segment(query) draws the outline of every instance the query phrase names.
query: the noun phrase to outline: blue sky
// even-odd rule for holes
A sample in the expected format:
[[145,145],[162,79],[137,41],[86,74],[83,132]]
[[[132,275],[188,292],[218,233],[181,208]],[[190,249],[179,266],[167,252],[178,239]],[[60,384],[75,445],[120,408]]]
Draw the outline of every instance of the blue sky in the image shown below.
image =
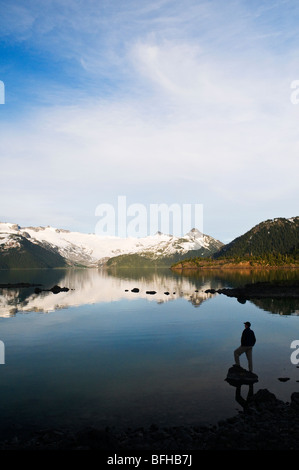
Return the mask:
[[94,232],[97,221],[94,210],[101,203],[116,204],[118,196],[126,195],[128,204],[203,204],[203,231],[227,243],[264,219],[298,216],[298,182],[299,106],[291,102],[291,83],[299,78],[299,4],[296,0],[260,1],[143,0],[115,1],[101,0],[18,0],[0,1],[0,78],[5,86],[5,104],[0,104],[1,221],[14,222],[22,226],[47,225],[86,232]]

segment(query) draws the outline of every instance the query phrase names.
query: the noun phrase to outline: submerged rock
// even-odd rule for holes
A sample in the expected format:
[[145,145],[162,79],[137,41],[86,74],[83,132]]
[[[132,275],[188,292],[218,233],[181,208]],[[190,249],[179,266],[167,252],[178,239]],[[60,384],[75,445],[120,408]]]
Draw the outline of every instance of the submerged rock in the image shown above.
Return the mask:
[[37,294],[41,293],[42,292],[51,292],[55,294],[62,292],[68,292],[69,290],[69,288],[65,287],[61,287],[57,285],[56,285],[49,289],[42,289],[38,287],[33,291]]
[[69,288],[65,287],[61,287],[57,285],[54,286],[49,290],[55,294],[61,292],[68,292],[69,290]]

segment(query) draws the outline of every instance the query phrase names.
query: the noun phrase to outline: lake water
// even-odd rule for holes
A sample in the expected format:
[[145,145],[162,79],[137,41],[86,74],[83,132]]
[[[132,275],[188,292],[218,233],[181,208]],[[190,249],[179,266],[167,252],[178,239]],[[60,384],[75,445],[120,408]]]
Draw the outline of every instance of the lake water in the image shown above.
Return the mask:
[[[187,276],[177,275],[168,270],[123,271],[112,273],[90,269],[74,270],[46,270],[0,271],[0,283],[25,282],[42,284],[45,290],[56,284],[71,290],[57,294],[50,292],[34,293],[34,288],[0,289],[0,340],[5,344],[5,363],[0,365],[0,416],[2,433],[31,430],[48,427],[116,426],[120,427],[149,425],[155,423],[160,426],[209,424],[236,414],[242,408],[235,398],[236,389],[225,381],[228,368],[234,363],[233,351],[239,344],[245,321],[250,321],[257,338],[253,353],[254,372],[258,374],[260,380],[254,386],[254,392],[265,387],[283,401],[289,401],[292,391],[299,391],[299,369],[291,361],[291,342],[299,339],[299,301],[266,301],[239,303],[237,299],[204,293],[210,288],[232,287],[259,280],[299,278],[296,271],[219,272],[213,271]],[[249,386],[243,385],[241,389],[242,396],[246,399]],[[245,356],[241,356],[241,365],[247,367]],[[278,377],[289,377],[287,382],[278,381]],[[157,291],[151,295],[145,291]],[[139,292],[130,292],[137,287]]]

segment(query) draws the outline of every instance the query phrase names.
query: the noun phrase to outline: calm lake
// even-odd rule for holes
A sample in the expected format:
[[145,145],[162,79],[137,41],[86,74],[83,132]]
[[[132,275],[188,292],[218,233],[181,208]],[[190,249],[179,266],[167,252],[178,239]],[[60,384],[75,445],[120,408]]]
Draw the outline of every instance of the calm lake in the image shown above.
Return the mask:
[[[101,426],[135,427],[155,423],[160,426],[210,424],[234,415],[242,408],[235,398],[236,389],[225,381],[228,368],[234,363],[233,350],[239,346],[244,321],[250,321],[257,338],[253,353],[254,372],[260,377],[254,388],[254,392],[266,388],[284,401],[289,401],[292,391],[299,391],[299,369],[291,361],[291,342],[299,339],[299,300],[277,301],[270,299],[242,304],[235,299],[217,294],[206,294],[205,289],[231,287],[261,280],[298,278],[298,272],[289,270],[248,272],[206,272],[190,276],[175,275],[168,270],[123,271],[112,273],[90,269],[72,270],[46,270],[0,271],[0,283],[27,282],[41,284],[45,290],[57,285],[71,289],[57,294],[50,292],[34,293],[34,288],[0,289],[0,340],[5,344],[5,363],[0,365],[0,418],[2,434],[49,427],[66,428],[71,426],[75,429],[88,425]],[[247,398],[248,386],[242,385],[241,392],[243,398]],[[241,365],[247,367],[245,356],[241,356]],[[278,381],[279,377],[289,377],[287,382]],[[130,292],[137,287],[140,292]],[[156,291],[152,295],[145,291]]]

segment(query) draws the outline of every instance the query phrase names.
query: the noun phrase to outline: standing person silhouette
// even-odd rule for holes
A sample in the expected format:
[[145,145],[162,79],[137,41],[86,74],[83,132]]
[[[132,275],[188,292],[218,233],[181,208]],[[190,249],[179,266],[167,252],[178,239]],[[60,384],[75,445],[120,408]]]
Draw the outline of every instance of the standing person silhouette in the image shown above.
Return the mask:
[[245,328],[242,333],[241,340],[241,344],[234,352],[235,366],[240,367],[240,360],[239,358],[241,354],[245,353],[248,361],[248,366],[249,372],[252,372],[253,367],[252,358],[252,349],[256,342],[256,338],[254,333],[251,329],[251,323],[249,322],[244,322]]

